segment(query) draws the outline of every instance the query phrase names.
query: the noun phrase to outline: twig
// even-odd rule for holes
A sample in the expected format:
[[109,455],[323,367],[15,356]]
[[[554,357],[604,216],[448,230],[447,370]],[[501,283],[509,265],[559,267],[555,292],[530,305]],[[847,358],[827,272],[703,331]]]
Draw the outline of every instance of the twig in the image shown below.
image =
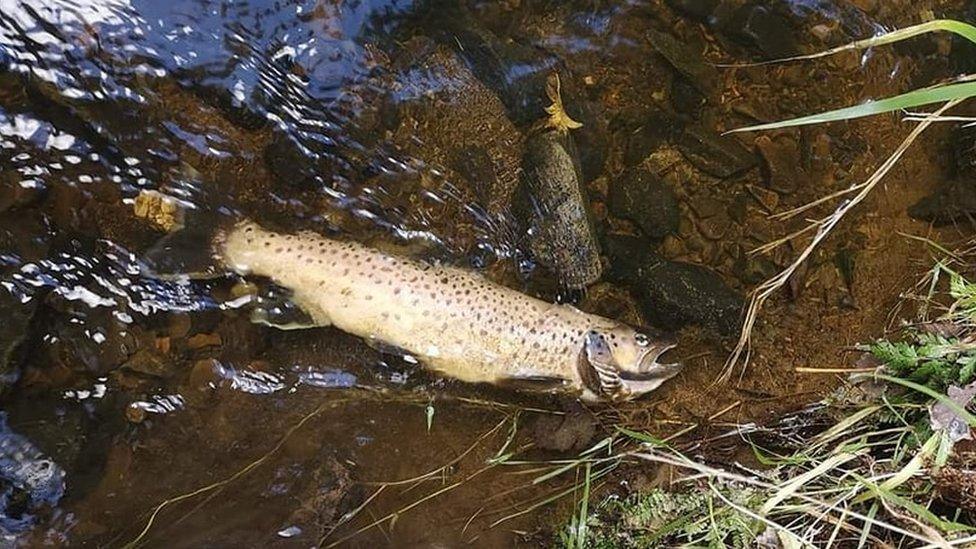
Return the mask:
[[852,368],[821,368],[801,367],[797,367],[793,370],[798,373],[827,374],[844,374],[867,373],[871,373],[877,370],[877,367]]

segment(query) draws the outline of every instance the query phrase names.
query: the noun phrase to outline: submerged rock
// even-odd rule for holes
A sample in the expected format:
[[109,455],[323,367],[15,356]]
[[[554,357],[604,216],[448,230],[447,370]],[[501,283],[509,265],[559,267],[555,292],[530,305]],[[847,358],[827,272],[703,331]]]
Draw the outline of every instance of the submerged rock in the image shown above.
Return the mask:
[[744,172],[754,167],[757,163],[756,156],[742,146],[736,138],[729,136],[722,136],[701,126],[692,126],[687,128],[675,144],[684,157],[695,167],[712,176],[724,179]]
[[745,45],[753,47],[762,52],[768,59],[779,59],[797,55],[799,51],[795,39],[795,33],[789,20],[775,13],[766,5],[758,3],[748,3],[736,9],[726,21],[722,22],[720,26],[725,33]]
[[561,452],[585,450],[596,435],[598,423],[593,416],[580,406],[562,415],[540,415],[531,425],[530,430],[533,441],[536,447],[541,449]]
[[528,140],[523,164],[528,192],[530,248],[537,259],[558,275],[561,284],[569,288],[583,288],[599,279],[603,271],[600,250],[587,200],[582,188],[582,176],[572,137],[565,133],[553,130],[535,134]]
[[611,262],[609,276],[629,285],[637,297],[648,321],[670,329],[688,324],[700,325],[715,330],[724,335],[731,335],[737,330],[744,301],[741,295],[726,284],[719,275],[699,265],[670,261],[650,251],[646,242],[632,237],[612,237],[607,240],[607,249]]
[[785,193],[791,192],[802,182],[810,180],[803,170],[799,146],[796,141],[788,137],[772,139],[768,136],[764,135],[757,138],[755,142],[756,147],[763,161],[761,167],[762,173],[767,186],[775,191]]
[[584,181],[591,181],[603,172],[609,141],[608,124],[600,105],[587,100],[577,85],[573,73],[555,57],[540,49],[527,46],[511,40],[504,40],[471,19],[459,18],[448,23],[438,38],[445,44],[455,48],[478,79],[495,92],[504,104],[513,123],[525,131],[546,115],[546,109],[549,105],[546,89],[550,74],[557,73],[562,84],[562,97],[566,112],[571,118],[580,122],[583,126],[574,132],[574,138],[579,147],[581,171]]
[[28,327],[37,307],[38,299],[35,298],[23,303],[13,295],[0,287],[0,315],[3,319],[0,323],[0,389],[7,387],[17,379],[17,368],[23,345],[28,333]]
[[680,212],[677,199],[671,188],[655,174],[645,169],[635,168],[626,172],[612,183],[609,190],[609,208],[612,215],[635,222],[647,237],[658,240],[676,232],[678,228]]
[[27,438],[11,430],[7,424],[6,414],[0,411],[0,529],[10,533],[22,532],[34,523],[34,514],[44,508],[56,506],[64,494],[65,486],[65,471],[48,457]]
[[933,223],[937,226],[959,222],[970,222],[976,219],[976,180],[962,179],[955,179],[945,183],[932,194],[924,198],[909,208],[908,212],[911,217]]
[[709,22],[719,4],[719,0],[667,0],[668,5],[680,13],[704,22]]
[[958,176],[972,179],[976,179],[976,127],[970,126],[963,126],[956,129],[951,136],[951,144],[955,173]]
[[670,34],[653,30],[648,30],[648,37],[653,47],[680,73],[684,76],[702,93],[707,93],[714,88],[719,77],[716,69],[705,61],[701,52],[689,43],[681,41]]

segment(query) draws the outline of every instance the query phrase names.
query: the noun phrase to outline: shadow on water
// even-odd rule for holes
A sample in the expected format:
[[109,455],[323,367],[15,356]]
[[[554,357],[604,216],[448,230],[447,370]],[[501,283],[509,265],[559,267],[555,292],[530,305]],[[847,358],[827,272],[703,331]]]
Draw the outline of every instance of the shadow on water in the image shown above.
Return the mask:
[[[5,421],[0,422],[0,535],[23,544],[190,546],[356,544],[550,543],[550,501],[573,498],[574,472],[539,478],[554,467],[516,461],[561,459],[595,444],[617,424],[667,434],[728,408],[743,422],[814,401],[832,384],[794,374],[794,366],[843,360],[838,348],[879,334],[919,252],[896,234],[922,227],[904,213],[934,182],[879,200],[866,218],[844,229],[768,312],[773,321],[759,330],[753,369],[727,392],[707,389],[722,362],[745,291],[786,263],[789,249],[758,257],[747,251],[793,229],[770,221],[767,214],[802,204],[864,175],[896,133],[892,120],[734,138],[719,136],[731,127],[877,96],[945,70],[932,56],[942,43],[808,65],[718,70],[711,62],[765,59],[831,46],[913,19],[909,2],[696,2],[405,2],[141,0],[72,1],[0,0],[0,355]],[[482,271],[490,278],[550,300],[574,300],[584,310],[680,333],[689,370],[648,401],[586,411],[577,404],[444,380],[336,330],[279,331],[250,322],[249,296],[280,307],[281,288],[224,273],[207,279],[156,276],[162,232],[133,214],[135,198],[147,189],[178,199],[193,224],[215,225],[246,217],[285,230],[310,230]],[[561,211],[534,180],[564,150],[587,201],[553,230]],[[555,73],[567,116],[583,125],[555,145],[539,146]],[[904,180],[939,171],[940,149],[934,144],[906,163]],[[549,241],[565,238],[578,253],[559,255]]]

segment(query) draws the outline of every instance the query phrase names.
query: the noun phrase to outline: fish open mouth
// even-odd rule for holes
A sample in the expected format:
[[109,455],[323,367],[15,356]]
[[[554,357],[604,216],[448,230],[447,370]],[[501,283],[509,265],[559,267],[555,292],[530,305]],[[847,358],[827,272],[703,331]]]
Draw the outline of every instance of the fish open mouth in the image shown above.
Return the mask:
[[683,365],[679,363],[660,362],[666,353],[676,347],[675,343],[668,342],[664,344],[655,346],[648,350],[641,359],[637,371],[620,371],[619,375],[623,391],[627,399],[632,399],[654,390],[664,382],[678,374],[683,369]]

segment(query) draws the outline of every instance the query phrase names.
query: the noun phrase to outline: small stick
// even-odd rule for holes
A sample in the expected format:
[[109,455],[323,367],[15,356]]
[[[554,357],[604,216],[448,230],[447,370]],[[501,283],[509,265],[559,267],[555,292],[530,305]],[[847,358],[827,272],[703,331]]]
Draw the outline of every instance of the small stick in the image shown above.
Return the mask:
[[825,374],[865,373],[870,373],[876,371],[878,367],[848,368],[821,368],[801,367],[797,367],[793,370],[798,373]]

